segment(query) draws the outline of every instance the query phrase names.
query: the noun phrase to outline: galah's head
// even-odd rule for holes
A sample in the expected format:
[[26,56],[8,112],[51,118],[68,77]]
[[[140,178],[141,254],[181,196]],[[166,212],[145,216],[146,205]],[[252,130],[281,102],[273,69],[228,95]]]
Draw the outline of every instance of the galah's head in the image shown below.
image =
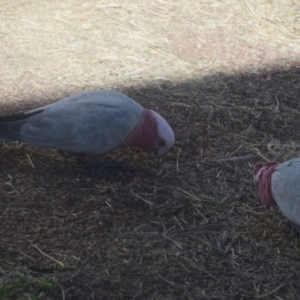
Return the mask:
[[140,119],[137,125],[134,130],[122,143],[119,147],[124,147],[131,146],[138,147],[151,154],[152,155],[162,156],[173,146],[175,138],[173,130],[164,118],[154,111],[143,108],[142,114]]
[[268,206],[276,205],[276,203],[273,197],[271,185],[272,172],[273,173],[275,168],[280,164],[274,160],[273,162],[269,162],[264,164],[262,163],[258,163],[254,165],[253,170],[253,177],[255,185],[260,197],[261,202]]
[[154,153],[155,154],[159,156],[166,154],[169,149],[173,146],[175,139],[174,133],[168,122],[157,113],[155,111],[151,111],[152,115],[153,116],[155,120],[157,125],[156,126],[157,134],[156,149]]

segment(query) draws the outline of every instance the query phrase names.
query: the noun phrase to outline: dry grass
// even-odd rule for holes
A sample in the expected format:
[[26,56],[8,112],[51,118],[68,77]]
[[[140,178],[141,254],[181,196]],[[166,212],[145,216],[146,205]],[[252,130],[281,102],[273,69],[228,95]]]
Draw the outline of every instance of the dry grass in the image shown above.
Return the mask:
[[124,162],[122,167],[99,174],[85,161],[18,143],[3,144],[1,151],[0,194],[0,299],[144,299],[299,299],[300,291],[298,277],[300,248],[298,239],[290,236],[286,221],[277,208],[268,210],[259,203],[252,181],[252,164],[260,160],[282,160],[299,156],[299,98],[300,91],[298,22],[300,7],[295,1],[255,1],[124,1],[106,2],[56,1],[42,2],[30,1],[6,2],[1,9],[2,46],[0,56],[2,69],[0,76],[3,114],[50,101],[83,89],[117,87],[143,105],[158,111],[167,118],[176,133],[176,145],[162,160],[150,158],[134,148],[115,152],[105,158]]
[[83,89],[106,88],[120,86],[143,85],[147,82],[157,83],[161,80],[191,79],[212,72],[228,72],[270,67],[276,65],[299,64],[300,27],[299,22],[299,5],[294,1],[268,1],[188,1],[113,1],[50,1],[20,0],[1,3],[1,49],[0,58],[1,72],[0,76],[1,92],[0,100],[17,102],[35,98],[44,100],[50,98],[59,98]]

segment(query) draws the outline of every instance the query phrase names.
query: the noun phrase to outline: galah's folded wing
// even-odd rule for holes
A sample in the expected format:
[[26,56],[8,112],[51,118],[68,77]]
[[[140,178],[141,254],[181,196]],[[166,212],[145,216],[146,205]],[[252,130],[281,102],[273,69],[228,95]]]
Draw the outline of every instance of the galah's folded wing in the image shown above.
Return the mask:
[[271,185],[274,198],[282,212],[287,218],[300,225],[300,158],[296,158],[283,163],[276,167],[272,175]]
[[75,95],[50,105],[37,109],[32,110],[26,113],[29,117],[26,119],[20,119],[7,123],[6,129],[14,133],[19,132],[19,139],[25,142],[36,146],[43,147],[52,148],[67,152],[98,154],[103,154],[118,147],[123,140],[133,131],[139,120],[142,109],[142,107],[127,97],[119,93],[111,91],[95,91]]

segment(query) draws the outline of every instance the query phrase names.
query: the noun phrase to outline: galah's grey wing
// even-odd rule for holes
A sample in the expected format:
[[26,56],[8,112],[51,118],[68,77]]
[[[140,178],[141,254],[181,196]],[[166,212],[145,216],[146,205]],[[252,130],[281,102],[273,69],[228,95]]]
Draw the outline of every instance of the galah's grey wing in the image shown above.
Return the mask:
[[289,219],[293,221],[298,224],[300,224],[300,159],[296,158],[285,162],[276,167],[272,175],[271,183],[273,195],[279,207],[284,215]]
[[[75,95],[50,105],[27,112],[28,118],[8,122],[5,130],[15,134],[19,131],[19,140],[41,147],[52,148],[67,152],[98,154],[103,154],[118,147],[123,140],[133,131],[139,120],[141,115],[142,107],[132,100],[117,92],[109,91],[95,91]],[[0,137],[2,137],[1,129],[0,131]]]

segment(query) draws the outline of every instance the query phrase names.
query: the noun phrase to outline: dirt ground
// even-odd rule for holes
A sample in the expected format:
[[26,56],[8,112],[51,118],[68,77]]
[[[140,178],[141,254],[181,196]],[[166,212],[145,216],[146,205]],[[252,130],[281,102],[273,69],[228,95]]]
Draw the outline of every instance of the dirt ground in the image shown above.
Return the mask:
[[2,8],[0,94],[1,116],[51,102],[79,91],[100,88],[116,88],[148,108],[154,109],[166,118],[175,131],[176,141],[170,152],[162,158],[149,157],[137,148],[116,151],[106,156],[105,160],[122,162],[120,167],[99,172],[86,160],[20,143],[1,143],[0,200],[0,299],[260,299],[299,299],[300,246],[298,237],[291,237],[287,221],[277,207],[269,209],[260,204],[252,179],[252,165],[259,161],[276,160],[280,161],[299,156],[300,146],[299,117],[300,111],[299,28],[300,6],[293,0],[282,7],[281,1],[128,1],[111,2],[53,1],[46,2],[24,1],[6,2]]

